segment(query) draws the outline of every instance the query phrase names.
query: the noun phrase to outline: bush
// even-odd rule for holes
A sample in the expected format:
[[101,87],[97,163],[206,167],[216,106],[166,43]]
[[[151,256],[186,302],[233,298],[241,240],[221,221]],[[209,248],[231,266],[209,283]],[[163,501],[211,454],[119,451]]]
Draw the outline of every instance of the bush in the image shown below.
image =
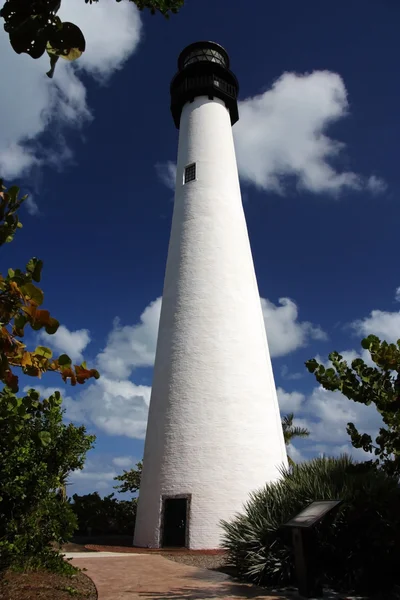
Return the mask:
[[61,501],[56,494],[52,492],[41,503],[16,519],[10,519],[7,525],[7,535],[0,543],[0,556],[3,569],[10,566],[14,569],[26,571],[40,569],[46,569],[64,573],[68,573],[71,569],[66,564],[59,553],[54,549],[53,544],[59,545],[71,538],[77,527],[77,519],[68,503]]
[[239,515],[231,522],[223,522],[224,536],[223,545],[229,552],[229,559],[241,577],[264,586],[295,584],[295,571],[290,538],[281,526],[312,501],[324,499],[342,499],[343,503],[338,512],[317,527],[318,555],[322,583],[340,591],[363,593],[392,588],[400,579],[398,566],[400,562],[400,519],[398,482],[381,471],[355,463],[347,455],[339,458],[318,458],[282,471],[282,479],[253,494],[245,507],[244,514]]
[[[47,399],[41,400],[37,391],[31,389],[24,398],[18,398],[6,388],[0,391],[0,571],[10,566],[30,568],[36,565],[48,568],[52,543],[61,543],[71,537],[77,525],[76,517],[68,504],[62,500],[56,492],[63,486],[70,472],[83,467],[86,453],[93,445],[94,437],[86,434],[85,428],[63,423],[62,419],[61,396],[57,391]],[[54,562],[61,561],[60,557],[54,554]]]
[[111,494],[102,498],[96,491],[95,493],[80,496],[76,494],[73,495],[73,502],[70,506],[76,516],[78,525],[78,534],[84,536],[89,534],[96,535],[133,535],[135,522],[137,501],[136,498],[129,501],[119,500]]

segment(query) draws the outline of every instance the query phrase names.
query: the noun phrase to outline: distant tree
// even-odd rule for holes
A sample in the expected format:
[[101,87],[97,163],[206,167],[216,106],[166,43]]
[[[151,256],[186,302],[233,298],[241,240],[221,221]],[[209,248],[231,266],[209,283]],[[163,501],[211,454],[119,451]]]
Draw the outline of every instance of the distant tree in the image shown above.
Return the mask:
[[128,471],[124,470],[123,474],[118,476],[114,477],[114,480],[122,482],[122,483],[113,487],[121,493],[135,493],[139,491],[143,465],[141,460],[136,464],[136,468],[133,468]]
[[120,500],[116,498],[111,494],[102,498],[97,492],[80,496],[74,493],[70,506],[77,518],[78,524],[78,533],[83,536],[86,535],[133,535],[136,513],[136,499],[126,500]]
[[[83,33],[75,24],[68,22],[62,22],[57,15],[61,5],[61,0],[7,0],[0,11],[0,15],[4,20],[4,30],[9,34],[10,44],[16,53],[26,53],[35,59],[41,57],[46,51],[50,58],[50,70],[47,74],[50,78],[53,77],[55,65],[59,58],[72,61],[80,57],[85,50],[86,44]],[[168,18],[171,13],[176,13],[184,5],[184,0],[131,0],[140,10],[149,9],[153,15],[158,12]],[[91,4],[98,0],[84,0]],[[103,32],[106,40],[107,32]]]
[[400,476],[400,340],[395,344],[390,344],[371,334],[361,342],[362,348],[369,351],[374,366],[369,366],[360,358],[353,360],[350,367],[339,353],[333,352],[328,356],[333,366],[328,368],[313,359],[306,362],[306,366],[310,373],[314,374],[316,379],[326,390],[339,391],[350,400],[366,405],[374,405],[382,417],[385,426],[380,428],[379,433],[374,442],[369,434],[359,432],[353,423],[348,423],[347,431],[351,438],[352,445],[356,448],[361,448],[367,452],[373,452],[377,458],[368,462],[383,469],[390,475]]
[[[287,447],[292,441],[292,440],[298,437],[302,438],[309,437],[310,434],[309,429],[293,425],[294,413],[290,413],[282,418],[282,428],[284,436],[284,440]],[[294,462],[292,458],[288,455],[288,461],[291,466],[293,466]]]

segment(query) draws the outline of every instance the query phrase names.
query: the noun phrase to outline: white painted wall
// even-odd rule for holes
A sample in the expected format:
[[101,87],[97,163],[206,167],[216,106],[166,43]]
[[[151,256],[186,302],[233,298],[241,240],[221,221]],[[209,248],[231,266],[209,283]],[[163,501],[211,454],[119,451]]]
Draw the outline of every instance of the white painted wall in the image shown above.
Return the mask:
[[[144,458],[144,464],[134,541],[134,545],[156,547],[160,545],[161,495],[192,494],[190,522],[190,547],[195,549],[218,548],[220,541],[220,519],[228,520],[241,509],[250,492],[279,477],[278,467],[287,461],[274,380],[241,198],[229,113],[221,100],[199,97],[183,108],[180,126],[175,203],[166,272]],[[185,165],[196,162],[197,180],[183,185]]]

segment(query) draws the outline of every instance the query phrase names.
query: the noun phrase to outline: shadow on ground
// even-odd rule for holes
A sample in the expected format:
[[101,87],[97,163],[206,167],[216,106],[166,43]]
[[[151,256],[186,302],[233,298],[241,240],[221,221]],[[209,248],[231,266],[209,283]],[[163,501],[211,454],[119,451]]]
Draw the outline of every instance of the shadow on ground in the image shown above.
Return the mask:
[[[243,598],[266,600],[304,600],[304,597],[299,595],[296,589],[292,588],[280,589],[266,589],[251,585],[243,584],[233,581],[226,581],[218,583],[214,582],[208,586],[206,582],[209,577],[204,573],[199,570],[199,573],[186,576],[189,579],[198,579],[204,581],[204,586],[187,586],[177,587],[166,591],[158,592],[140,590],[137,595],[143,599],[152,600],[210,600],[219,598],[228,600],[245,599]],[[315,600],[351,600],[348,596],[327,590],[322,597],[315,598]]]

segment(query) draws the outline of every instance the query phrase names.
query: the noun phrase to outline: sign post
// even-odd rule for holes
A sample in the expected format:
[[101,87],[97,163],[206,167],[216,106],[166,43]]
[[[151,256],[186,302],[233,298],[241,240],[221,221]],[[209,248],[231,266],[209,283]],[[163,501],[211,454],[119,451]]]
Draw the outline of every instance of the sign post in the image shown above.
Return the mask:
[[307,598],[322,596],[323,591],[319,578],[317,555],[318,550],[316,537],[314,527],[324,519],[328,513],[338,508],[342,501],[319,500],[312,503],[291,519],[282,527],[292,529],[292,541],[294,553],[297,581],[299,594]]

